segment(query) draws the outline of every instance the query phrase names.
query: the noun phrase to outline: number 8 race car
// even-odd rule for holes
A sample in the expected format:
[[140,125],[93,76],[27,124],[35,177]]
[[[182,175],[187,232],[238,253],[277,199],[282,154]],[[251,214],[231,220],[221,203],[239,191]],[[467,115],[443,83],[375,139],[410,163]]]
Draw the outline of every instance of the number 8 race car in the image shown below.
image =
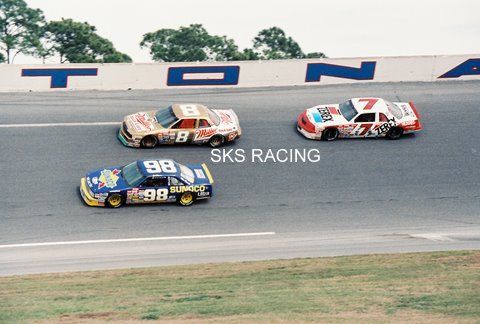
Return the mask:
[[183,165],[168,159],[159,160],[139,160],[122,167],[111,167],[91,172],[81,179],[80,190],[81,195],[86,204],[90,206],[104,206],[114,208],[127,204],[172,202],[176,202],[184,206],[190,205],[196,200],[210,198],[212,194],[212,185],[214,181],[206,164],[199,164]]
[[297,123],[297,129],[301,134],[310,139],[325,140],[329,141],[344,137],[386,137],[392,139],[398,139],[404,134],[421,131],[422,127],[419,119],[419,115],[413,103],[397,102],[393,103],[380,98],[354,98],[340,104],[319,105],[308,109],[298,116]]
[[155,111],[139,112],[125,117],[121,129],[119,130],[118,137],[125,146],[152,148],[159,144],[182,144],[191,143],[200,144],[209,143],[210,146],[217,147],[228,141],[232,141],[241,136],[241,130],[237,116],[233,110],[212,110],[200,104],[174,104],[169,107]]

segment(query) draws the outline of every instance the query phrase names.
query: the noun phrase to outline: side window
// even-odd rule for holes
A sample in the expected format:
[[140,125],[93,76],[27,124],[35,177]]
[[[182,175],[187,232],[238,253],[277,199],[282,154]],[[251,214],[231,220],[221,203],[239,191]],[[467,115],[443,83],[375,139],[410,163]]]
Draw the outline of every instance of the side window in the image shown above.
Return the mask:
[[173,129],[190,129],[195,128],[195,119],[183,119],[181,120],[171,127]]
[[149,178],[144,181],[141,186],[142,187],[154,187],[167,186],[168,184],[167,178],[165,177],[162,177],[158,178]]
[[180,180],[175,177],[171,177],[169,178],[170,180],[170,185],[178,186],[183,185],[184,185]]
[[205,119],[200,119],[199,122],[199,128],[206,128],[211,126],[209,122]]
[[386,114],[380,113],[379,114],[379,121],[382,122],[387,122],[388,120],[388,118],[384,115]]
[[375,113],[366,113],[358,116],[355,120],[356,123],[369,122],[375,122]]

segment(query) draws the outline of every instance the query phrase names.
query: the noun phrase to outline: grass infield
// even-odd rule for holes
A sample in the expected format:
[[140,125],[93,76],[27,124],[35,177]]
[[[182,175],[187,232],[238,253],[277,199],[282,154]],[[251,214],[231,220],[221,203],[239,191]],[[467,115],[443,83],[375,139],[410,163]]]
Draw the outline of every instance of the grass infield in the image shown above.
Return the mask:
[[134,321],[163,320],[177,322],[311,322],[407,322],[480,322],[480,251],[458,251],[450,252],[391,254],[213,264],[54,274],[0,277],[0,322],[53,321],[61,322]]

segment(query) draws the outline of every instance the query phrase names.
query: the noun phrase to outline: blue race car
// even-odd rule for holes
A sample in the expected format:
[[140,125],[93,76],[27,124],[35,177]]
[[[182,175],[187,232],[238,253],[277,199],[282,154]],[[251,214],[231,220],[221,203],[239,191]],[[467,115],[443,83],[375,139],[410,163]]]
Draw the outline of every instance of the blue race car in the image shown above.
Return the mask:
[[196,200],[210,198],[212,194],[212,185],[214,181],[206,164],[198,164],[182,165],[170,159],[160,159],[158,160],[138,160],[122,167],[111,167],[91,172],[81,179],[80,190],[81,195],[87,205],[92,206],[104,206],[112,208],[120,207],[125,204],[150,203],[176,202],[183,206],[189,206]]

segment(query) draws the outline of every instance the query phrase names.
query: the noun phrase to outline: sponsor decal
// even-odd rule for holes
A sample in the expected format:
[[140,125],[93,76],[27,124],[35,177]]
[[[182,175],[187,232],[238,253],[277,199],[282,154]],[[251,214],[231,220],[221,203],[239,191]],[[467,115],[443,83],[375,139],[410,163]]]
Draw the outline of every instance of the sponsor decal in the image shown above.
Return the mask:
[[203,197],[210,196],[210,192],[206,191],[204,192],[198,192],[197,195],[199,197]]
[[138,132],[143,131],[149,131],[154,130],[155,126],[150,120],[149,116],[145,113],[137,113],[130,118],[132,122],[133,125]]
[[170,193],[183,193],[188,191],[191,192],[201,192],[206,190],[206,186],[204,185],[191,185],[189,186],[171,186],[170,189]]
[[96,185],[97,183],[98,185],[98,178],[96,177],[94,177],[90,180],[92,180],[92,183]]
[[216,130],[212,128],[203,128],[195,131],[195,135],[194,140],[198,140],[207,139],[214,135],[216,132]]
[[324,122],[328,121],[332,121],[333,119],[333,117],[331,113],[329,108],[321,107],[322,108],[317,108],[317,110],[320,114],[321,117]]
[[221,123],[231,123],[232,121],[231,117],[228,114],[221,111],[217,111],[217,113],[221,119]]
[[395,119],[393,116],[390,120],[389,118],[388,121],[376,127],[375,130],[377,133],[379,135],[387,133],[390,129],[396,125]]
[[101,171],[100,177],[98,179],[99,183],[98,185],[98,189],[100,189],[104,187],[111,188],[115,188],[117,184],[119,177],[118,175],[121,171],[117,169],[112,170],[108,170],[106,169]]
[[229,133],[227,137],[227,141],[231,141],[235,139],[235,137],[239,134],[236,132],[231,132],[233,133]]

